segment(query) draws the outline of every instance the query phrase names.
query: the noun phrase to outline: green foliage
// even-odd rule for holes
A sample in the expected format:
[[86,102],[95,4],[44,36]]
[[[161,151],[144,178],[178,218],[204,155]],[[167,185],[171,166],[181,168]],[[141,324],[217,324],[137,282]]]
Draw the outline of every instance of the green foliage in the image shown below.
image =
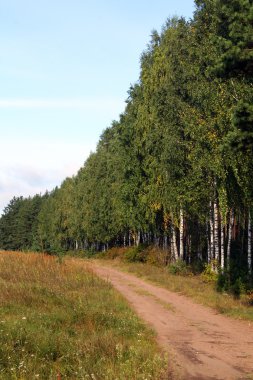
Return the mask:
[[237,278],[235,282],[231,286],[231,291],[235,298],[240,298],[240,295],[245,292],[245,285],[240,277],[238,278]]
[[184,276],[188,274],[189,272],[189,268],[188,268],[186,263],[185,262],[181,260],[178,260],[174,263],[169,265],[168,268],[168,272],[171,274],[176,275],[180,275]]
[[200,274],[204,271],[205,267],[206,264],[205,264],[203,260],[200,260],[199,258],[195,260],[190,264],[189,268],[190,267],[191,272],[195,275]]
[[147,251],[144,249],[146,248],[145,245],[140,245],[128,249],[126,252],[124,256],[124,259],[128,262],[141,262],[143,263],[147,261]]
[[216,282],[218,278],[218,274],[217,271],[214,270],[215,267],[217,267],[217,263],[214,261],[213,261],[210,263],[205,265],[205,268],[201,275],[202,280],[205,282]]
[[229,289],[230,284],[229,275],[227,271],[223,272],[220,272],[218,276],[216,284],[216,288],[218,292],[228,291]]
[[239,299],[241,295],[246,293],[249,288],[250,290],[251,286],[251,279],[249,278],[247,270],[242,268],[242,265],[238,265],[237,261],[235,260],[231,262],[229,270],[220,271],[218,275],[217,280],[216,287],[217,291],[221,292],[225,291],[233,295],[234,297]]

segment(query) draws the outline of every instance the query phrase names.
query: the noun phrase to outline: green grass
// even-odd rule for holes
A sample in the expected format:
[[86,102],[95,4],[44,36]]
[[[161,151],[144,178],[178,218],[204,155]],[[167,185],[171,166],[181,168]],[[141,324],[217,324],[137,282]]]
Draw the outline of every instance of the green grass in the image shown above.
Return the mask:
[[243,319],[253,321],[253,309],[251,296],[246,295],[242,295],[240,299],[235,299],[232,295],[224,293],[220,293],[216,291],[214,282],[205,282],[202,276],[190,274],[186,275],[175,275],[170,273],[169,267],[160,267],[146,263],[128,263],[123,260],[110,260],[103,260],[103,264],[113,266],[129,273],[133,273],[137,276],[175,292],[191,297],[196,302],[212,308],[225,315],[238,319]]
[[0,251],[0,379],[12,380],[31,379],[43,379],[47,380],[74,379],[109,380],[165,379],[165,372],[166,363],[154,340],[154,334],[139,319],[129,307],[123,298],[114,290],[110,284],[97,278],[86,266],[84,260],[72,259],[66,259],[61,263],[56,259],[42,255],[30,254],[6,253]]

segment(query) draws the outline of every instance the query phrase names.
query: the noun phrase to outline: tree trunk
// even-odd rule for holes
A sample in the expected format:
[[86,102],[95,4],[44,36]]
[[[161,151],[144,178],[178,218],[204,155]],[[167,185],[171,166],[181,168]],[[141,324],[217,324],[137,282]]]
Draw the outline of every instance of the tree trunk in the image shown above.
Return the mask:
[[225,258],[224,247],[224,227],[223,218],[221,214],[221,269],[223,273],[224,267]]
[[213,211],[213,205],[211,200],[210,202],[210,262],[213,260],[214,256],[214,228]]
[[249,210],[248,219],[248,270],[251,275],[252,269],[252,262],[251,249],[252,251],[251,244],[252,235],[251,224],[251,215]]
[[141,238],[141,233],[139,230],[137,233],[136,245],[139,246]]
[[215,196],[214,207],[214,256],[216,264],[216,268],[219,260],[219,223],[218,210],[218,206],[217,199]]
[[180,209],[180,260],[183,260],[184,258],[184,218],[183,211],[184,210]]
[[174,262],[175,260],[174,244],[173,239],[173,234],[172,225],[171,228],[171,232],[170,245],[171,257],[171,261]]
[[207,244],[207,261],[209,265],[211,261],[211,248],[210,241],[209,226],[207,221],[206,224],[206,228]]
[[228,270],[230,266],[230,260],[231,248],[232,230],[234,223],[234,212],[232,209],[230,212],[229,221],[228,236],[227,253],[227,266]]
[[176,234],[175,228],[173,224],[172,225],[172,243],[174,255],[174,259],[177,260],[178,260],[178,251],[177,247]]
[[163,249],[166,250],[167,250],[168,246],[168,239],[167,235],[164,235],[163,244]]
[[188,252],[188,263],[191,264],[191,235],[189,235],[188,242],[189,249]]

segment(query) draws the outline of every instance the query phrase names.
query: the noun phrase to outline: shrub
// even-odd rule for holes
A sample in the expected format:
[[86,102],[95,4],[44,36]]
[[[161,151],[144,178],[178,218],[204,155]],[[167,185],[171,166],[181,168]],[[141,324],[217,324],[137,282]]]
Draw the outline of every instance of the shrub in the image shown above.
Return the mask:
[[230,290],[233,295],[236,299],[239,299],[242,293],[245,293],[245,285],[240,277],[238,278],[237,278],[235,282],[231,285]]
[[220,292],[224,291],[228,291],[230,286],[230,282],[229,273],[226,271],[222,272],[220,272],[217,277],[216,288],[217,291]]
[[124,259],[128,262],[143,262],[141,263],[147,262],[147,256],[148,254],[146,249],[145,251],[146,246],[142,244],[138,245],[140,246],[135,246],[130,248],[125,252]]
[[201,275],[202,280],[205,282],[213,282],[217,281],[218,275],[218,274],[214,269],[216,266],[214,262],[212,262],[210,263],[205,265],[205,268]]
[[162,267],[166,266],[169,258],[170,256],[170,252],[166,250],[161,250],[163,249],[153,246],[150,246],[144,250],[147,252],[147,262],[148,264],[157,266]]
[[175,263],[171,264],[168,266],[168,270],[170,274],[179,275],[187,275],[189,272],[187,266],[187,265],[184,261],[180,260],[177,260]]
[[113,247],[104,253],[104,258],[114,260],[114,259],[123,258],[127,249],[128,248],[122,247]]

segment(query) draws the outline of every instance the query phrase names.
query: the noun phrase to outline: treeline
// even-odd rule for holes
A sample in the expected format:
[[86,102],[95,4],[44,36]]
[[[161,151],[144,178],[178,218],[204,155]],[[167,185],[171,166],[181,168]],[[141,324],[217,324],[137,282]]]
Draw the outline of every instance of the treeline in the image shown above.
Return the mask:
[[97,146],[96,152],[92,153],[75,177],[66,179],[60,187],[45,195],[32,198],[14,198],[5,209],[0,221],[0,246],[4,249],[31,249],[50,252],[77,249],[105,250],[110,247],[145,244],[154,244],[164,249],[168,254],[168,261],[181,259],[189,262],[200,260],[222,268],[234,266],[245,272],[252,273],[251,254],[252,250],[251,219],[253,208],[253,101],[252,81],[253,67],[253,9],[252,0],[196,0],[196,10],[191,22],[179,17],[168,20],[160,33],[153,31],[148,47],[141,57],[141,69],[139,81],[129,89],[126,107],[120,118],[104,131]]

